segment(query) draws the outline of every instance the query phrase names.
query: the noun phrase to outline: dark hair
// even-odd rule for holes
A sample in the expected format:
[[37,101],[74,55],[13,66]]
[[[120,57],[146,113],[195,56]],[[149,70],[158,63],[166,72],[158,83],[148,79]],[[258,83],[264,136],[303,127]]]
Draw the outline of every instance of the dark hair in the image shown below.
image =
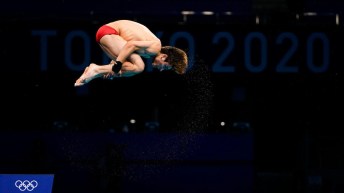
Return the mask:
[[160,52],[167,55],[166,62],[167,62],[171,65],[173,70],[178,74],[183,74],[185,73],[188,66],[188,58],[186,52],[181,49],[171,46],[163,46]]

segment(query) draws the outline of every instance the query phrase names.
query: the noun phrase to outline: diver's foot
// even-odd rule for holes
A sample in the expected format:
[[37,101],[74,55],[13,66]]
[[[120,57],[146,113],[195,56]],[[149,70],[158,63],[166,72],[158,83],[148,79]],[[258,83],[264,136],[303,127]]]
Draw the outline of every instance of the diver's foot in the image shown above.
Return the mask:
[[83,73],[76,81],[74,85],[75,87],[80,86],[82,86],[88,83],[92,80],[94,79],[102,76],[101,74],[97,73],[97,65],[93,63],[92,63],[87,67],[86,67]]

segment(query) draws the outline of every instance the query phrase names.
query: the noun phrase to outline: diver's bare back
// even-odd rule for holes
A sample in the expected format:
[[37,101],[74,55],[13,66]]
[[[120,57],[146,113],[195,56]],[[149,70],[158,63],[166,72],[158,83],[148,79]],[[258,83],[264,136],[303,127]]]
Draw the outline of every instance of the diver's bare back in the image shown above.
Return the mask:
[[147,27],[141,24],[134,21],[126,20],[119,20],[106,24],[114,28],[124,40],[129,41],[146,41],[159,40]]

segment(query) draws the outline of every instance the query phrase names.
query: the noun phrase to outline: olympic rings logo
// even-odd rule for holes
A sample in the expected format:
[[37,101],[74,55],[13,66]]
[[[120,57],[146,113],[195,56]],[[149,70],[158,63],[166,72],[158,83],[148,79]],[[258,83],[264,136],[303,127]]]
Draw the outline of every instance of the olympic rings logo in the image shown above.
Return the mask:
[[20,181],[22,180],[18,180],[15,182],[15,186],[21,191],[31,191],[35,189],[38,185],[38,182],[35,180],[30,181],[28,180]]

